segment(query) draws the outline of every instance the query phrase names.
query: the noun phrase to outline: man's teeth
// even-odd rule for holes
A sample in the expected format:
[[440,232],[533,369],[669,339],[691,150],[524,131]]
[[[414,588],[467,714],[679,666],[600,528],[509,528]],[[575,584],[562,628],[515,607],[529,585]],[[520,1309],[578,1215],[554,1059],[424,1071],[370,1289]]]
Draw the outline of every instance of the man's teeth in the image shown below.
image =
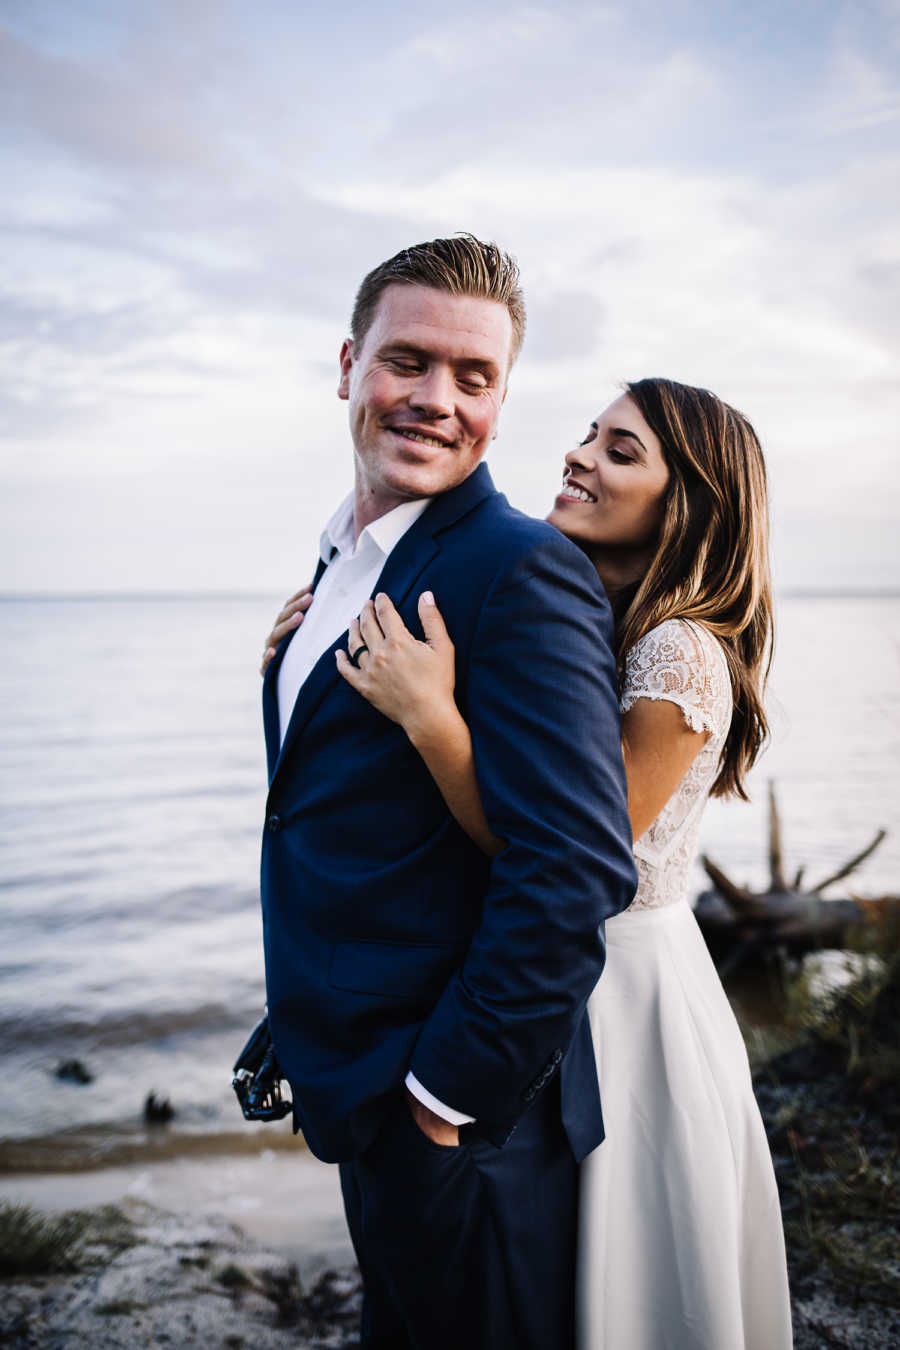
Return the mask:
[[587,503],[593,502],[597,500],[585,491],[573,485],[564,485],[562,491],[561,495],[576,500]]
[[435,438],[413,431],[401,429],[400,433],[406,438],[431,446],[439,448],[447,448],[446,443]]

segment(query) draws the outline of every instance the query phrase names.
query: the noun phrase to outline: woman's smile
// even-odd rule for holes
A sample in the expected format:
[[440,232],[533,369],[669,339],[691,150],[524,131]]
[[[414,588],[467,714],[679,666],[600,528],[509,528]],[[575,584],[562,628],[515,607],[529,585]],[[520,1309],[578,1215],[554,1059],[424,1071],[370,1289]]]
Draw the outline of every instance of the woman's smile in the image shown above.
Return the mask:
[[591,504],[595,504],[598,499],[572,477],[567,470],[564,476],[563,488],[557,498],[557,502],[567,502],[572,501]]

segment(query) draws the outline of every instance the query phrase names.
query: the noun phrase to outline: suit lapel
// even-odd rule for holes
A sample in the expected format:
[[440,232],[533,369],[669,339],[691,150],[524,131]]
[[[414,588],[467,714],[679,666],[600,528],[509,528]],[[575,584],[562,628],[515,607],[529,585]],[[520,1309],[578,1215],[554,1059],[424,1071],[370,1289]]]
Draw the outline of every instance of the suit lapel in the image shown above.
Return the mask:
[[[266,748],[268,779],[271,786],[279,756],[280,742],[280,720],[277,701],[277,678],[280,667],[294,634],[290,632],[282,639],[264,674],[262,698],[264,736]],[[314,593],[327,567],[326,562],[320,557],[318,561],[311,588]]]
[[[402,537],[388,557],[371,593],[384,591],[398,608],[403,604],[420,574],[440,550],[438,535],[453,525],[495,490],[486,465],[482,464],[459,486],[437,497]],[[344,631],[319,659],[299,691],[280,753],[278,748],[279,722],[277,703],[277,672],[292,635],[283,640],[266,673],[264,684],[264,714],[270,786],[293,744],[328,692],[340,678],[333,653],[347,641]],[[326,566],[320,561],[314,583],[315,588]]]

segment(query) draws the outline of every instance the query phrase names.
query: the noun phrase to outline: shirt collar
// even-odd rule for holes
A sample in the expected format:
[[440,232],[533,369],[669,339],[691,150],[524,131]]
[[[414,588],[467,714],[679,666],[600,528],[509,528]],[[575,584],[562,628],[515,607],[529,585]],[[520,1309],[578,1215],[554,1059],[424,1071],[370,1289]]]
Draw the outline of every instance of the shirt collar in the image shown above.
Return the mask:
[[361,549],[369,538],[386,558],[400,539],[424,511],[431,501],[430,496],[404,502],[369,524],[361,533],[358,542],[354,540],[353,494],[349,493],[327,523],[320,538],[320,555],[325,564],[329,562],[335,549],[343,556],[348,556]]

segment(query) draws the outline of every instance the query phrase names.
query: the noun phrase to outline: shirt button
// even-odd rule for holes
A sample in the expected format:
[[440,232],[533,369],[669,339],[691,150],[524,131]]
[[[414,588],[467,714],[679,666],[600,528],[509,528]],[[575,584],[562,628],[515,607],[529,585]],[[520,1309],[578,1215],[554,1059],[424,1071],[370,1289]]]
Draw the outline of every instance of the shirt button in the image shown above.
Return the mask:
[[280,818],[277,814],[273,814],[268,817],[266,824],[267,831],[274,833],[278,832],[281,827],[281,822]]

